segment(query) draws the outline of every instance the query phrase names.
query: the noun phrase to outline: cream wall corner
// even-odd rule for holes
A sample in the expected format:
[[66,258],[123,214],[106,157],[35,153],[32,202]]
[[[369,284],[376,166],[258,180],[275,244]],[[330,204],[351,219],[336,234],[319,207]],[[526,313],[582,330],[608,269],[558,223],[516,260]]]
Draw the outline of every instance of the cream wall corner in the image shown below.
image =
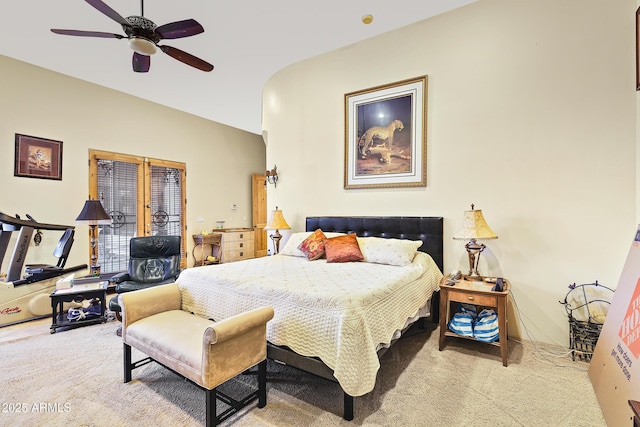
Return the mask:
[[[295,232],[303,229],[306,215],[390,215],[443,216],[445,220],[445,271],[467,268],[464,243],[450,239],[473,202],[500,237],[487,242],[480,268],[481,273],[508,277],[513,285],[513,295],[533,340],[568,344],[568,325],[563,307],[559,304],[570,283],[598,282],[615,287],[636,227],[636,105],[634,76],[635,58],[635,0],[611,2],[570,0],[479,0],[469,6],[282,69],[267,82],[263,95],[263,127],[268,136],[266,165],[277,164],[280,177],[277,188],[268,187],[269,210],[278,205]],[[344,140],[344,94],[425,74],[429,76],[427,188],[343,190]],[[510,333],[524,337],[523,323],[510,313]]]
[[[73,225],[88,195],[88,149],[95,149],[187,163],[187,242],[189,254],[193,243],[190,235],[205,229],[213,229],[217,220],[224,220],[229,227],[252,226],[251,195],[251,173],[264,173],[265,147],[261,136],[207,120],[115,91],[5,57],[0,56],[0,142],[0,157],[4,165],[0,169],[0,211],[10,215],[30,213],[39,222]],[[63,172],[61,181],[13,177],[14,133],[19,133],[63,141]],[[29,247],[27,263],[55,263],[52,253],[61,233],[44,232],[42,245]],[[78,226],[67,266],[89,263],[88,232],[87,226]],[[231,203],[238,206],[236,213],[230,210]],[[9,253],[1,271],[6,272]]]

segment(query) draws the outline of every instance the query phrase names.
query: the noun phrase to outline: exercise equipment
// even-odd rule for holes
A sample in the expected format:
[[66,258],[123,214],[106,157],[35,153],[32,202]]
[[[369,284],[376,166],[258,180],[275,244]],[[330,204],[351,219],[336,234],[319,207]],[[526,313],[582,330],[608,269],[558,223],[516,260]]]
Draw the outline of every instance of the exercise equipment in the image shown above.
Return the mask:
[[[79,273],[86,274],[87,264],[64,268],[73,242],[74,232],[74,226],[40,223],[27,214],[27,220],[22,219],[18,216],[13,217],[0,212],[0,267],[2,266],[14,231],[18,234],[11,256],[6,277],[0,278],[0,327],[35,319],[51,315],[51,304],[49,296],[56,287],[57,282],[72,273]],[[24,266],[30,242],[36,229],[39,235],[42,230],[61,231],[64,232],[52,254],[59,259],[56,264],[33,264]]]

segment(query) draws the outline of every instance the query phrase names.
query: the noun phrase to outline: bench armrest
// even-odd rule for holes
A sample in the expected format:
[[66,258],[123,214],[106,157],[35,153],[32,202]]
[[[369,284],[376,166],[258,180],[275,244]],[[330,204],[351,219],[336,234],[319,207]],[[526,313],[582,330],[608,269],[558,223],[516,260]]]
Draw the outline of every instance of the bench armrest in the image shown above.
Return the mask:
[[141,319],[162,312],[181,309],[181,296],[179,286],[175,283],[171,283],[125,293],[119,295],[122,310],[123,324],[124,328]]
[[274,315],[273,307],[265,306],[224,319],[206,328],[203,338],[202,373],[200,384],[206,388],[211,389],[266,359],[267,353],[266,324]]
[[214,324],[206,330],[204,338],[206,344],[218,344],[234,337],[241,335],[254,328],[264,325],[273,318],[274,314],[273,308],[269,306],[259,308],[245,312],[236,315],[222,320]]

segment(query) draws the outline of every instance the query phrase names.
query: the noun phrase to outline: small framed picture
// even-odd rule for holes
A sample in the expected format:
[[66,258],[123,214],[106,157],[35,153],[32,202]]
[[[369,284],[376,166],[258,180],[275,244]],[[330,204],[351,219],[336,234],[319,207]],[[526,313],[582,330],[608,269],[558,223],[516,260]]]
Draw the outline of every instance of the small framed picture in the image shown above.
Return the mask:
[[14,176],[45,179],[62,180],[62,141],[59,141],[37,137],[20,134],[15,134],[15,153]]
[[404,187],[426,187],[426,122],[427,100],[427,75],[345,94],[345,152],[344,189],[354,189]]

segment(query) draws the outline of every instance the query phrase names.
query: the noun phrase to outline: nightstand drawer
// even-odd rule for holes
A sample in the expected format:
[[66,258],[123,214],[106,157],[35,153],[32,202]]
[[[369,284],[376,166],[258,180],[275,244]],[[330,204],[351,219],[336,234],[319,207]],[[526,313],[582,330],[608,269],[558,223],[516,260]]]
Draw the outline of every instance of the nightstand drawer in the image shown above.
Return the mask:
[[471,304],[483,306],[493,307],[497,307],[497,297],[488,295],[476,294],[472,294],[468,292],[449,290],[448,293],[448,298],[450,301],[454,301]]
[[253,249],[249,250],[251,251],[246,250],[242,251],[233,251],[225,252],[224,255],[225,262],[232,262],[244,260],[253,258],[254,256]]
[[249,228],[244,229],[236,229],[220,230],[216,233],[221,237],[221,249],[222,253],[220,262],[225,263],[254,258],[254,230]]
[[253,235],[253,231],[242,231],[240,232],[226,232],[224,239],[228,242],[240,242],[244,241]]

